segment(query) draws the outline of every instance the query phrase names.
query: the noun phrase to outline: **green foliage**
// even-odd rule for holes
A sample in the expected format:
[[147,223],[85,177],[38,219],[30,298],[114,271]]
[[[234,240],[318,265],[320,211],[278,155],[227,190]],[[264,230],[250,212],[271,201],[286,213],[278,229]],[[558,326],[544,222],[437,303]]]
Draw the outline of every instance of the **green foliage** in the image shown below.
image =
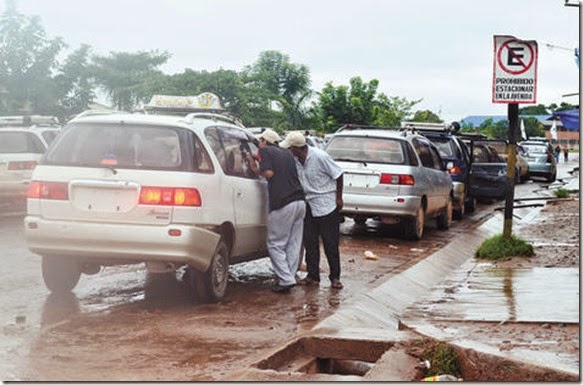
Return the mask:
[[567,189],[559,188],[553,191],[553,195],[558,198],[568,198],[570,195],[572,191]]
[[260,53],[258,60],[243,70],[241,75],[244,83],[250,90],[259,91],[255,97],[255,106],[260,109],[261,115],[275,118],[266,124],[256,124],[262,122],[255,122],[251,125],[265,125],[275,127],[280,130],[293,129],[307,129],[310,112],[307,103],[312,94],[310,87],[311,80],[308,67],[301,64],[291,63],[288,55],[272,50]]
[[425,110],[421,111],[416,111],[412,119],[412,121],[418,122],[439,123],[443,123],[443,120],[436,114],[429,110]]
[[331,82],[327,83],[320,93],[317,105],[317,110],[326,132],[334,132],[341,124],[355,124],[399,127],[402,121],[411,115],[411,108],[421,100],[409,101],[405,98],[395,97],[388,97],[382,93],[377,95],[379,81],[374,79],[367,83],[359,77],[352,77],[350,81],[350,86],[341,85],[336,87]]
[[539,104],[535,106],[527,106],[519,109],[519,114],[522,115],[548,115],[549,113],[546,106],[542,105],[543,104]]
[[421,359],[429,361],[431,365],[427,370],[425,376],[432,376],[446,374],[452,375],[457,377],[461,377],[461,371],[458,359],[456,353],[450,346],[443,342],[439,341],[426,341],[421,345],[424,345],[424,351]]
[[516,236],[512,235],[509,237],[504,237],[501,233],[485,240],[476,251],[475,256],[478,258],[493,260],[507,260],[514,256],[521,257],[529,257],[534,255],[533,246],[525,241]]
[[119,110],[131,111],[141,102],[147,101],[150,97],[145,90],[149,89],[145,85],[147,81],[151,81],[163,74],[156,69],[163,64],[169,59],[170,55],[164,51],[160,53],[156,51],[144,52],[136,52],[138,53],[117,52],[113,52],[106,56],[92,56],[93,64],[91,70],[97,84],[101,86],[107,93],[116,108]]
[[18,12],[14,1],[10,0],[6,2],[6,10],[0,17],[0,114],[48,113],[55,109],[57,100],[56,96],[56,84],[51,76],[57,65],[56,57],[65,45],[61,38],[48,39],[38,17],[27,17]]

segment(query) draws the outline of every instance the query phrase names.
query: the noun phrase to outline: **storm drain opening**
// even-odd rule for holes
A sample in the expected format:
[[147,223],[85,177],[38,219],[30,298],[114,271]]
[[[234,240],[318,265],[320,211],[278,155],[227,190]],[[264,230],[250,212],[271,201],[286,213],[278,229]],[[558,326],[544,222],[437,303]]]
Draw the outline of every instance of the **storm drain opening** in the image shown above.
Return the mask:
[[354,340],[317,337],[304,337],[289,344],[279,351],[255,365],[260,370],[274,370],[280,372],[292,372],[310,374],[324,374],[346,376],[356,376],[363,377],[371,370],[382,355],[393,346],[393,342],[364,340]]

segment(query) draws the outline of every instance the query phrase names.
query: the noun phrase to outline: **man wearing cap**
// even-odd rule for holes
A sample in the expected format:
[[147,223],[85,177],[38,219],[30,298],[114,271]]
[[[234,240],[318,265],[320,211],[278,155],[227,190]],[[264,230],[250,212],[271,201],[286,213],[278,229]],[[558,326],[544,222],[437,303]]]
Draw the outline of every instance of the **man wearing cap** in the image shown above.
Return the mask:
[[282,148],[290,148],[296,159],[296,165],[299,177],[306,195],[307,207],[304,223],[304,246],[306,251],[305,255],[308,275],[298,284],[318,286],[320,281],[320,271],[319,267],[320,255],[319,243],[321,236],[330,271],[329,276],[332,288],[340,290],[343,286],[340,280],[340,259],[339,250],[340,228],[340,211],[343,205],[342,195],[343,187],[343,171],[325,151],[307,145],[305,137],[301,132],[295,131],[288,134],[285,140],[279,144]]
[[269,204],[267,245],[272,265],[278,280],[271,290],[275,292],[282,293],[288,292],[290,288],[296,285],[295,274],[298,268],[302,243],[303,223],[306,210],[305,195],[299,180],[294,158],[290,151],[280,148],[277,144],[281,139],[277,133],[269,128],[258,135],[259,141],[258,168],[251,154],[246,154],[249,166],[256,174],[260,173],[268,180],[268,194]]

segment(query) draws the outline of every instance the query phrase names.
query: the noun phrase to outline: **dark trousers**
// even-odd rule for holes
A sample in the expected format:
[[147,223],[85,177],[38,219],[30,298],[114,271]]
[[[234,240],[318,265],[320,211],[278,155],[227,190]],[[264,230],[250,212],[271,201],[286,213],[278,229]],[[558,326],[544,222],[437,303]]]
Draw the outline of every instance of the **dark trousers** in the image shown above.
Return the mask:
[[320,217],[313,217],[308,203],[304,222],[304,235],[305,257],[308,274],[308,277],[316,281],[320,281],[320,272],[319,268],[320,256],[320,238],[322,239],[324,250],[328,263],[330,271],[329,279],[340,279],[340,257],[339,253],[340,225],[339,216],[336,210],[326,216]]

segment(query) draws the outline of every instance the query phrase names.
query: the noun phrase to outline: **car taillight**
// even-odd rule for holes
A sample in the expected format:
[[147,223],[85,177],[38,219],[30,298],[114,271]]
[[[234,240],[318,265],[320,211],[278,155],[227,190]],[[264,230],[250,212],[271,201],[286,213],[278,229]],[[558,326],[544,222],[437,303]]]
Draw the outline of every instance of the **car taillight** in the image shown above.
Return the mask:
[[182,206],[201,206],[201,198],[198,190],[194,188],[178,188],[156,187],[152,187],[148,186],[141,189],[139,202],[140,204],[155,205]]
[[60,182],[47,182],[33,181],[29,186],[27,194],[27,198],[36,199],[43,199],[64,200],[68,200],[68,184]]
[[448,170],[449,173],[455,175],[461,174],[461,168],[458,166],[454,166]]
[[7,169],[13,171],[32,170],[36,167],[37,163],[36,161],[13,161],[8,163]]
[[380,180],[380,184],[384,184],[405,185],[409,185],[413,186],[414,184],[414,179],[412,175],[398,174],[381,174]]

